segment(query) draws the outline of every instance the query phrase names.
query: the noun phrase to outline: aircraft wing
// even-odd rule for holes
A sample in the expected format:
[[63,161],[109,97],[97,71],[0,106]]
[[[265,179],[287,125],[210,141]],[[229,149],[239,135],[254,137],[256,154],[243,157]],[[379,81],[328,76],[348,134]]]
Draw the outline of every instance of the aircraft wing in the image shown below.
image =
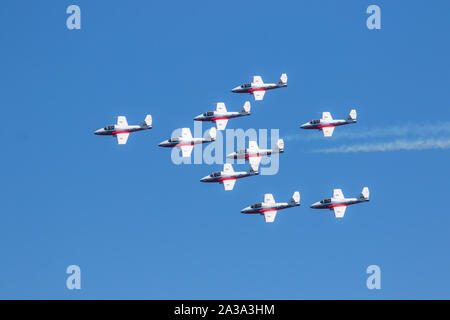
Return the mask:
[[262,79],[261,76],[253,76],[253,80],[252,84],[260,85],[264,84]]
[[253,91],[252,94],[253,94],[256,101],[260,101],[263,100],[265,94],[265,90],[261,90],[259,91]]
[[124,127],[128,126],[127,120],[125,116],[118,116],[117,121],[117,125],[120,127]]
[[325,120],[329,121],[333,120],[332,116],[331,116],[330,112],[323,112],[322,115],[322,119]]
[[218,131],[219,130],[225,130],[228,120],[229,119],[217,119],[219,120],[215,120],[216,126]]
[[185,139],[192,139],[192,137],[191,130],[188,128],[182,128],[181,133],[181,137]]
[[277,212],[276,210],[266,211],[265,210],[264,215],[266,223],[273,223],[276,217]]
[[346,210],[346,206],[338,206],[340,207],[335,207],[333,208],[335,217],[338,218],[343,218]]
[[126,144],[128,139],[129,133],[119,133],[115,135],[117,140],[117,143],[120,144]]
[[333,192],[332,198],[337,199],[344,199],[344,197],[343,193],[341,189],[334,189]]
[[275,202],[274,198],[272,194],[265,194],[264,197],[264,203],[267,204],[274,204]]
[[218,103],[217,103],[216,107],[216,111],[219,113],[226,113],[227,111],[225,104],[221,102],[220,102]]
[[223,166],[223,172],[228,173],[233,173],[234,171],[232,166],[233,165],[229,163],[225,163]]
[[325,127],[321,128],[321,129],[323,133],[324,137],[331,137],[333,135],[334,127]]
[[236,179],[229,179],[231,180],[226,180],[222,181],[223,186],[224,184],[224,188],[227,192],[228,191],[234,190],[233,189],[236,182]]
[[261,161],[261,157],[255,156],[253,157],[249,157],[249,162],[251,167],[253,171],[257,171],[259,170],[259,166]]
[[182,157],[190,157],[193,149],[193,145],[184,145],[180,147],[180,148],[182,152]]
[[248,148],[250,152],[257,152],[259,149],[257,142],[253,140],[250,140],[249,143],[249,148]]

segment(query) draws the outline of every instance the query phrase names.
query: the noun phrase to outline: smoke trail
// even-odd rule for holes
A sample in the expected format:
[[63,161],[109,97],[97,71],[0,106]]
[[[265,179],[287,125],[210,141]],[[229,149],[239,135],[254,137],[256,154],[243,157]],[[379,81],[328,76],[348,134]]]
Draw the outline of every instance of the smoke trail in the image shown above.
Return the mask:
[[[368,128],[360,127],[357,130],[353,128],[336,128],[331,139],[353,139],[366,138],[389,137],[400,137],[409,136],[424,137],[434,135],[432,136],[450,133],[450,122],[440,122],[442,123],[430,124],[424,124],[420,125],[409,123],[401,125]],[[302,141],[311,141],[323,139],[322,133],[315,132],[306,132],[289,135],[283,138],[287,141],[299,140]]]
[[405,140],[398,140],[391,142],[371,143],[338,147],[315,150],[312,152],[329,153],[338,153],[361,152],[383,152],[403,150],[416,150],[439,149],[450,149],[450,138],[445,138],[443,139],[420,139],[411,141]]

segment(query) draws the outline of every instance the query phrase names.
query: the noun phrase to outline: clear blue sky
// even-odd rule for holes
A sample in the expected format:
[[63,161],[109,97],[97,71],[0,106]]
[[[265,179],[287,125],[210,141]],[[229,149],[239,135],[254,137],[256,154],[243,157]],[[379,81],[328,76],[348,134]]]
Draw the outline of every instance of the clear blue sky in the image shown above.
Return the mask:
[[[358,124],[334,130],[360,132],[379,127],[440,124],[449,119],[450,45],[448,39],[449,1],[286,1],[282,3],[237,1],[11,1],[3,1],[0,13],[1,128],[2,144],[0,198],[0,298],[246,299],[359,298],[450,298],[449,214],[448,203],[450,150],[444,149],[356,153],[316,153],[312,150],[370,141],[341,139],[287,140],[278,175],[260,176],[238,181],[234,190],[226,193],[220,185],[201,184],[198,179],[221,167],[214,165],[174,165],[170,160],[170,151],[156,146],[178,127],[193,127],[192,118],[222,100],[230,110],[239,110],[248,96],[230,93],[230,89],[259,74],[267,81],[276,81],[282,72],[288,72],[290,87],[267,93],[263,102],[252,102],[252,116],[228,122],[230,128],[279,128],[281,136],[296,135],[315,136],[321,133],[299,130],[299,125],[329,110],[337,119],[345,116],[353,105],[358,111]],[[331,212],[310,209],[309,204],[331,195],[332,188],[342,188],[346,196],[356,196],[364,185],[371,188],[371,203],[349,207],[343,220],[336,220]],[[241,215],[240,209],[262,199],[265,192],[273,193],[276,201],[287,201],[295,190],[301,191],[302,207],[281,211],[274,224],[265,224],[263,217]],[[113,138],[94,136],[93,130],[114,122],[117,115],[126,115],[130,124],[141,123],[146,113],[152,113],[154,130],[132,134],[126,146],[117,146]],[[82,7],[82,30],[69,31],[66,27],[66,7],[72,3]],[[68,291],[65,286],[67,265],[80,265],[82,273],[82,290]],[[378,4],[382,11],[382,30],[371,31],[366,28],[367,5]],[[366,289],[366,267],[373,264],[381,266],[381,291]],[[371,137],[370,144],[398,139],[398,137]]]

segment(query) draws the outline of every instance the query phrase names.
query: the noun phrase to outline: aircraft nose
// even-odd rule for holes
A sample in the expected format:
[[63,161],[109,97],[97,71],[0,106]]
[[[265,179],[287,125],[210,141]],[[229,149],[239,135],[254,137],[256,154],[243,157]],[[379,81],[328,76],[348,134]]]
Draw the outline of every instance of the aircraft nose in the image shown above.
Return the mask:
[[202,178],[201,177],[200,182],[206,182],[208,177],[209,176],[206,176]]
[[158,146],[163,147],[167,144],[167,140],[163,141],[162,142],[158,144]]
[[308,125],[310,123],[305,123],[301,125],[300,128],[305,129]]
[[310,207],[310,208],[314,208],[318,206],[320,202],[315,202],[317,203],[313,203]]
[[245,207],[245,208],[241,210],[241,213],[245,213],[251,208],[249,207]]
[[232,92],[236,92],[240,87],[241,86],[238,86],[234,88],[230,91]]
[[236,153],[231,153],[227,155],[226,158],[231,159],[233,159],[235,154]]
[[202,116],[202,114],[201,114],[197,116],[193,119],[195,120],[199,120]]
[[94,130],[94,134],[99,135],[103,129],[99,129],[95,131]]

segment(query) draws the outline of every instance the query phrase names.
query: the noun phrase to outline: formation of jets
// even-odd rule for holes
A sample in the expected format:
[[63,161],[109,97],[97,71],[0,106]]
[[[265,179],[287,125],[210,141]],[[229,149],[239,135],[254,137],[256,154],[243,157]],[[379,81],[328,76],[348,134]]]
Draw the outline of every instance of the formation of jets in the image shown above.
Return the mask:
[[[203,144],[216,141],[216,130],[225,130],[229,119],[250,116],[250,102],[246,101],[241,111],[228,112],[223,102],[217,102],[215,111],[208,111],[195,117],[194,121],[214,122],[215,126],[210,128],[203,137],[193,137],[190,128],[181,128],[181,136],[170,138],[161,142],[159,147],[176,148],[180,149],[183,157],[190,157],[195,144]],[[256,140],[249,140],[248,147],[226,155],[227,159],[243,159],[251,164],[247,171],[234,171],[232,164],[224,163],[222,171],[214,172],[200,179],[200,182],[211,183],[221,183],[226,191],[230,191],[234,189],[235,184],[238,179],[259,175],[259,167],[262,157],[284,153],[284,139],[279,139],[273,149],[260,149]],[[263,215],[267,224],[275,221],[276,215],[279,210],[300,206],[300,193],[296,190],[289,202],[276,203],[272,194],[268,193],[264,195],[264,201],[247,207],[240,211],[244,214],[258,214]],[[311,205],[312,209],[326,209],[333,210],[336,218],[343,218],[347,206],[369,201],[369,189],[365,186],[358,198],[345,198],[341,189],[334,189],[332,197],[324,199]],[[109,125],[94,131],[95,135],[107,135],[116,137],[117,143],[122,145],[126,144],[130,133],[145,130],[152,129],[152,115],[147,115],[143,123],[139,125],[128,125],[126,116],[118,116],[116,125]],[[264,83],[261,76],[254,76],[252,82],[233,88],[232,93],[248,93],[253,95],[256,101],[263,100],[265,91],[280,88],[287,87],[287,76],[284,72],[276,83]],[[352,109],[346,119],[340,120],[334,120],[329,112],[323,112],[321,118],[303,124],[299,128],[306,129],[317,129],[323,132],[324,137],[331,137],[335,127],[355,123],[357,115],[356,110]]]

